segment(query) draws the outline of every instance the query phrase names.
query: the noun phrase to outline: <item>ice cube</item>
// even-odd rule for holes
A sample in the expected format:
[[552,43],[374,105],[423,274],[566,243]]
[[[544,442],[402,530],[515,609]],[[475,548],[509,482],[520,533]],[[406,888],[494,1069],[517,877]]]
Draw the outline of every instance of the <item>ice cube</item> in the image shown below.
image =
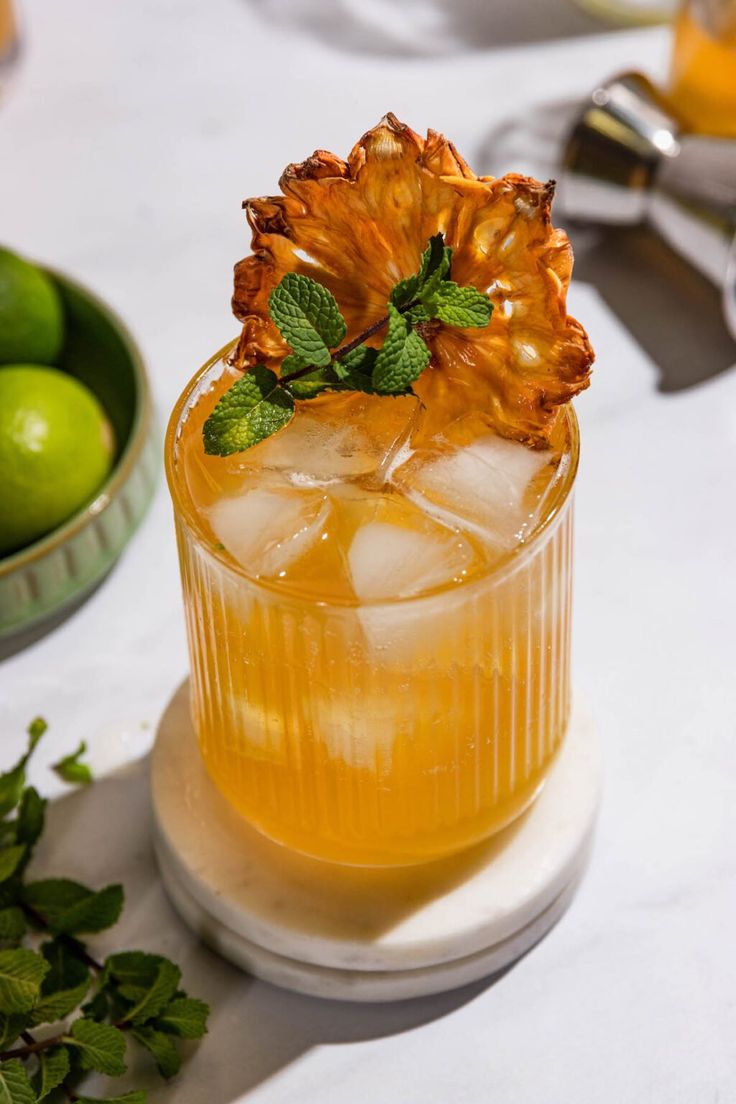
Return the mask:
[[357,596],[362,601],[409,597],[432,589],[442,585],[460,581],[473,557],[472,550],[461,536],[448,530],[440,535],[407,530],[385,522],[373,521],[363,526],[356,534],[349,549],[348,560],[352,583]]
[[212,530],[228,552],[252,574],[277,578],[316,543],[324,530],[331,508],[327,496],[317,491],[265,485],[256,486],[242,494],[220,499],[209,510],[209,519]]
[[251,759],[285,762],[289,752],[286,733],[286,718],[278,708],[270,708],[256,700],[250,700],[246,693],[228,694],[226,687],[223,692],[223,711],[227,719],[229,744],[236,753]]
[[[356,610],[364,641],[371,649],[374,662],[403,663],[423,662],[434,653],[436,627],[441,633],[444,620],[441,615],[434,624],[436,611],[431,598],[425,598],[413,610],[397,599],[413,598],[441,588],[435,599],[444,607],[454,604],[444,589],[463,590],[457,585],[481,571],[486,561],[473,540],[433,518],[402,495],[373,493],[336,501],[334,517],[347,550],[347,569],[354,592],[360,603]],[[370,605],[384,601],[386,605]]]
[[347,395],[335,393],[301,404],[294,419],[285,429],[248,451],[244,464],[282,472],[294,485],[311,487],[380,474],[389,466],[396,452],[408,438],[418,414],[419,402],[413,395],[389,399],[360,393]]
[[366,700],[365,696],[344,699],[335,694],[316,700],[314,707],[314,724],[315,738],[319,741],[330,758],[341,760],[349,766],[383,773],[390,768],[398,726],[396,705],[384,696]]
[[343,509],[351,511],[354,530],[347,554],[348,569],[355,594],[361,602],[410,597],[441,586],[461,582],[472,568],[476,560],[476,554],[470,542],[456,530],[440,523],[400,496],[372,494],[343,504]]
[[533,450],[520,443],[487,434],[462,447],[446,444],[417,452],[392,472],[392,480],[405,494],[428,512],[444,521],[478,533],[500,553],[507,550],[523,539],[532,525],[540,498],[535,482],[545,467],[550,465],[552,454],[546,451]]

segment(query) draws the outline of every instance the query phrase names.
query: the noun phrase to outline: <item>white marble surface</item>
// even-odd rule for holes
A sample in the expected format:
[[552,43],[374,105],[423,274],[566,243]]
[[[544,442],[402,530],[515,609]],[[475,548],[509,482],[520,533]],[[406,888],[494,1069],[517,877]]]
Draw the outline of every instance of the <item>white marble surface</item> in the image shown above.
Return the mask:
[[[91,880],[124,879],[130,899],[120,938],[179,956],[189,988],[213,1000],[212,1032],[174,1086],[155,1089],[153,1103],[372,1104],[377,1100],[413,1104],[622,1104],[722,1104],[736,1097],[734,974],[734,849],[736,530],[733,508],[736,402],[736,349],[723,339],[711,294],[645,241],[603,242],[578,234],[579,278],[571,299],[599,351],[593,387],[578,403],[584,438],[578,500],[575,637],[576,678],[593,707],[605,747],[606,791],[593,864],[568,915],[539,948],[494,984],[408,1005],[357,1007],[301,998],[249,980],[195,944],[163,899],[150,852],[150,827],[141,765],[56,804],[55,828],[38,869],[65,871],[72,859]],[[248,247],[240,198],[269,189],[284,163],[322,145],[342,151],[389,107],[417,127],[445,128],[474,162],[492,127],[539,98],[580,93],[601,76],[631,63],[663,73],[667,42],[663,30],[603,34],[563,0],[452,0],[320,0],[65,0],[64,4],[28,0],[28,56],[14,96],[0,111],[0,235],[7,243],[67,269],[108,297],[132,325],[149,360],[161,421],[187,376],[234,331],[228,310],[231,265]],[[122,562],[87,605],[51,635],[0,666],[0,722],[8,755],[20,745],[23,724],[41,709],[53,725],[34,772],[40,785],[54,787],[43,766],[84,736],[100,769],[133,760],[147,751],[156,721],[187,666],[169,505],[162,489],[144,526]],[[444,14],[452,32],[435,49],[430,25]],[[407,11],[422,23],[407,41]],[[92,839],[98,846],[81,861],[73,856]]]
[[151,761],[151,781],[156,850],[165,884],[180,913],[209,944],[261,977],[304,993],[357,1000],[400,999],[444,991],[490,975],[513,962],[536,943],[561,914],[586,864],[600,798],[600,753],[597,734],[586,709],[576,702],[564,744],[538,797],[526,814],[486,843],[443,861],[404,869],[335,867],[289,851],[260,835],[225,802],[206,772],[191,721],[188,680],[179,687],[160,720]]

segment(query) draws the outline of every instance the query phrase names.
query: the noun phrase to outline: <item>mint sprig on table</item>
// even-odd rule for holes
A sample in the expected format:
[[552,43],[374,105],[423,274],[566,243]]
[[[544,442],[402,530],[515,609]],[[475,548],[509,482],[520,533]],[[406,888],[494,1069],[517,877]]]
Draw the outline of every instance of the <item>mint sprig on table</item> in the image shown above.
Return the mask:
[[[460,286],[451,279],[452,251],[440,233],[431,238],[421,258],[417,273],[398,282],[391,291],[385,316],[343,345],[348,326],[331,291],[306,275],[288,272],[269,296],[269,316],[292,351],[282,362],[280,376],[261,364],[247,371],[220,399],[203,426],[204,449],[207,454],[225,456],[248,449],[286,426],[295,414],[295,400],[308,400],[326,391],[360,391],[380,395],[406,395],[430,362],[431,354],[422,334],[424,327],[440,324],[464,328],[484,328],[490,321],[493,308],[488,296],[471,286]],[[385,337],[381,348],[366,343],[385,328]]]
[[[29,726],[27,751],[10,771],[0,775],[0,1104],[59,1104],[63,1101],[98,1104],[99,1100],[77,1092],[80,1081],[89,1070],[115,1077],[125,1073],[127,1041],[131,1038],[149,1052],[161,1075],[169,1079],[181,1066],[180,1040],[201,1038],[207,1030],[208,1005],[189,996],[180,988],[181,970],[165,957],[136,950],[115,953],[99,963],[80,937],[110,928],[120,917],[124,896],[120,884],[94,890],[65,877],[31,881],[26,870],[43,829],[47,802],[26,781],[26,764],[47,727],[40,717]],[[64,779],[80,786],[92,782],[91,770],[81,759],[84,744],[52,768]],[[146,1104],[145,1090],[106,1097],[107,1104]]]

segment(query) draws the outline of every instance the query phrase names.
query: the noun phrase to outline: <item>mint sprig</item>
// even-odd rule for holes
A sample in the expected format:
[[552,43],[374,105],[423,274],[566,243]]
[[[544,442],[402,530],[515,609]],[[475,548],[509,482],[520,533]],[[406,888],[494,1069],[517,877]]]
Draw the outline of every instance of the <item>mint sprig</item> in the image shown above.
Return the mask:
[[[27,751],[11,769],[0,776],[0,1104],[56,1104],[63,1099],[84,1104],[103,1104],[95,1098],[80,1095],[78,1084],[90,1069],[115,1078],[125,1071],[128,1038],[148,1051],[161,1074],[167,1078],[177,1073],[181,1064],[180,1039],[200,1039],[207,1031],[208,1006],[180,990],[181,971],[165,957],[138,951],[118,952],[99,963],[79,937],[111,927],[118,919],[123,903],[123,888],[115,884],[96,891],[68,878],[27,881],[25,871],[44,826],[46,802],[26,781],[25,765],[47,726],[39,719],[30,726]],[[87,785],[88,775],[79,760],[83,747],[73,754],[52,768],[69,781]],[[140,1090],[106,1098],[107,1104],[146,1104],[146,1092]],[[38,935],[48,937],[38,946]],[[45,1037],[35,1037],[37,1026]]]
[[[224,456],[246,450],[282,429],[293,418],[295,400],[307,401],[327,391],[359,391],[384,395],[405,395],[431,361],[431,352],[423,337],[422,327],[440,325],[464,328],[483,328],[491,322],[492,304],[487,295],[472,286],[460,286],[451,279],[452,249],[444,244],[444,236],[439,232],[428,241],[416,273],[397,282],[389,296],[386,315],[342,346],[348,328],[334,295],[323,285],[300,273],[287,273],[269,297],[269,315],[292,352],[282,361],[280,377],[262,365],[255,365],[222,395],[203,427],[205,453]],[[385,328],[386,334],[381,347],[366,344]]]

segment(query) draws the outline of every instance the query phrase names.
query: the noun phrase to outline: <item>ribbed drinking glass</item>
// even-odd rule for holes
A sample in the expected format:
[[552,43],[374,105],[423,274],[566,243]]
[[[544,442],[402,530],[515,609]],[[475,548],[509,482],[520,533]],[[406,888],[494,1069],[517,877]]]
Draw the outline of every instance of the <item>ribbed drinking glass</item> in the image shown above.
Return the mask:
[[252,577],[215,542],[186,479],[180,456],[192,413],[221,362],[219,354],[194,377],[173,411],[166,443],[167,474],[174,505],[191,665],[192,716],[205,764],[215,784],[244,817],[273,840],[321,859],[353,864],[398,865],[423,862],[468,847],[506,826],[534,800],[564,738],[570,711],[570,641],[573,493],[578,454],[577,422],[571,408],[565,414],[567,446],[533,533],[486,573],[457,586],[406,599],[364,603],[294,596],[272,581]]

